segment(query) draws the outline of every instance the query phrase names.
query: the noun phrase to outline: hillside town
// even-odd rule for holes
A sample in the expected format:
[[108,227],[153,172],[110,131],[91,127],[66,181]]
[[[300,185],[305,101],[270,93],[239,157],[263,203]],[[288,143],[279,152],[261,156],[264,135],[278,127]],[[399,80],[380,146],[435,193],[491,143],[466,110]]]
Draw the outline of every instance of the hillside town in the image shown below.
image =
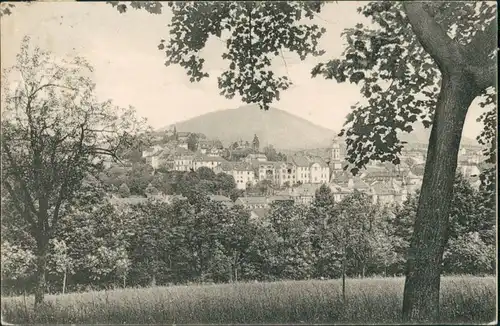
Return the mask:
[[[329,187],[335,200],[339,202],[354,191],[358,191],[367,195],[374,204],[401,204],[411,194],[420,189],[422,183],[425,161],[426,147],[413,144],[403,151],[400,164],[372,162],[355,176],[343,168],[347,163],[345,159],[346,153],[345,143],[338,137],[333,137],[330,148],[319,151],[306,151],[295,152],[290,155],[283,155],[269,159],[260,145],[258,135],[251,140],[238,140],[226,146],[216,139],[209,139],[203,134],[177,130],[173,127],[167,130],[153,133],[153,145],[142,152],[142,160],[152,168],[152,173],[174,171],[183,172],[196,171],[203,167],[211,170],[216,174],[223,173],[232,177],[241,195],[234,201],[223,195],[212,195],[211,199],[229,205],[241,205],[251,210],[253,216],[263,216],[272,203],[278,201],[292,201],[297,204],[309,205],[313,200],[316,192],[324,183]],[[460,148],[459,170],[476,189],[480,185],[479,175],[485,164],[481,163],[482,155],[480,148],[470,147]],[[147,198],[133,197],[116,199],[123,202],[136,203],[147,200]],[[174,196],[159,193],[154,196],[165,201],[170,201]],[[257,194],[251,190],[259,185],[265,187],[265,193]],[[183,198],[178,193],[175,197]]]

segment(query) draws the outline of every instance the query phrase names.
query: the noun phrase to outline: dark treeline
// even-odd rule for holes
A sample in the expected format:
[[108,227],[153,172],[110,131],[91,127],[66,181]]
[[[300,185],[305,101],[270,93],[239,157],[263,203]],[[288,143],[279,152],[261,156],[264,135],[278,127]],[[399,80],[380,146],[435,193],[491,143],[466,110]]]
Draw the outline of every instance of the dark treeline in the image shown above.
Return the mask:
[[[53,241],[47,265],[47,277],[48,291],[52,293],[104,288],[214,282],[320,279],[341,277],[344,264],[347,277],[392,276],[404,274],[405,254],[409,242],[419,194],[412,195],[400,206],[381,206],[372,204],[368,197],[357,191],[336,204],[333,200],[329,188],[325,186],[319,189],[311,206],[307,207],[285,202],[272,204],[265,218],[255,217],[241,206],[229,207],[209,199],[203,191],[193,190],[186,200],[176,200],[169,204],[153,200],[134,206],[117,205],[103,199],[107,196],[98,183],[93,183],[70,211],[62,219]],[[495,199],[486,192],[473,189],[460,175],[456,180],[448,243],[443,265],[443,274],[490,274],[495,272]],[[22,223],[9,208],[8,199],[2,202],[2,285],[4,294],[32,293],[34,284],[34,244]]]

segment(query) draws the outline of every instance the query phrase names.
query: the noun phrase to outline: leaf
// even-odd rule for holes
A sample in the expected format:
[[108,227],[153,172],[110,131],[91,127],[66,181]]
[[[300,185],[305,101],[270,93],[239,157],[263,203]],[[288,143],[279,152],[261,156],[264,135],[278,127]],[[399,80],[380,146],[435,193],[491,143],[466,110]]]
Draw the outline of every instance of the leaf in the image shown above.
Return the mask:
[[353,83],[358,84],[365,76],[364,72],[356,72],[352,74],[350,78],[350,82]]
[[125,13],[127,10],[127,6],[124,4],[120,4],[117,6],[117,10],[120,12],[118,13]]

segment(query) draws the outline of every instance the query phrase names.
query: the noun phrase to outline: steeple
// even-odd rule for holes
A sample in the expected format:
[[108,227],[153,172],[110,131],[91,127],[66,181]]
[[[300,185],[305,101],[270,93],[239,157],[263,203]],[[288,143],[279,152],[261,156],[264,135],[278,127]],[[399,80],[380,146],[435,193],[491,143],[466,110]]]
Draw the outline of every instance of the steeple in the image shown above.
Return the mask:
[[341,170],[342,168],[341,163],[342,159],[340,151],[340,140],[335,135],[332,140],[332,143],[330,151],[330,165],[332,172],[337,170]]

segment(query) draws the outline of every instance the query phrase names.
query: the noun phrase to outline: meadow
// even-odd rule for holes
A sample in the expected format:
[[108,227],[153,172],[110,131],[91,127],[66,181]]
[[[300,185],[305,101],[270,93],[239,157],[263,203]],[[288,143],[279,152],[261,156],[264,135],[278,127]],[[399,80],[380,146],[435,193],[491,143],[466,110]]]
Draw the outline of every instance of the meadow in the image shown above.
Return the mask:
[[[345,324],[376,323],[399,323],[404,282],[404,278],[366,278],[364,279],[348,279],[346,292],[347,302],[343,306],[341,280],[326,280],[286,281],[259,283],[243,283],[178,286],[124,289],[46,296],[46,302],[40,311],[35,313],[33,309],[33,297],[2,297],[2,314],[5,321],[12,323],[34,323],[137,324],[262,323],[341,323]],[[441,322],[448,324],[453,323],[489,323],[496,319],[496,277],[450,276],[443,277],[441,291]]]

